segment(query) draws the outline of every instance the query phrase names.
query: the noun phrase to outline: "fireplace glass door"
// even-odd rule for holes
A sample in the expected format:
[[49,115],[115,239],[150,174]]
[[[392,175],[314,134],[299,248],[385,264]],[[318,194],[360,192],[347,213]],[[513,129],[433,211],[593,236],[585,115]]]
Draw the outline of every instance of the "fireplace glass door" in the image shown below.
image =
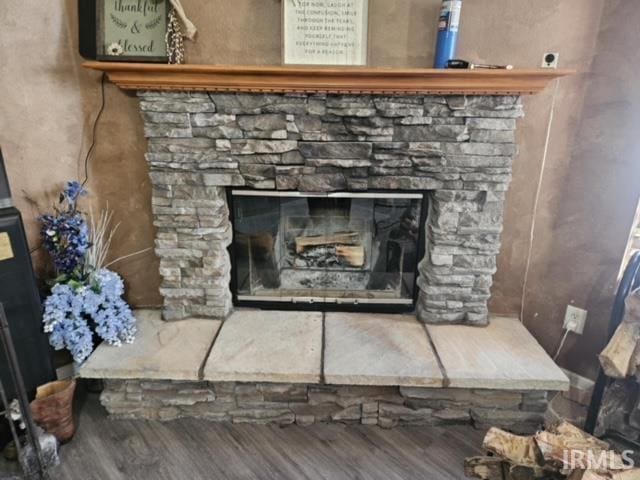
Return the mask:
[[424,197],[423,193],[351,193],[307,194],[296,192],[268,192],[252,190],[232,190],[231,196],[234,237],[232,252],[233,288],[237,304],[270,303],[274,304],[367,305],[413,307],[417,265],[421,257],[422,218]]

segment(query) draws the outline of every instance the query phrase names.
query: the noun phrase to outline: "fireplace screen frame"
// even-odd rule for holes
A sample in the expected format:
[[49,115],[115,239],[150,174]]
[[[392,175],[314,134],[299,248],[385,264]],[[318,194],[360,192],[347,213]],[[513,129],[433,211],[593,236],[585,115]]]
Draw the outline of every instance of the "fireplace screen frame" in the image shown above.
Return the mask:
[[340,191],[336,192],[314,192],[267,190],[237,187],[226,189],[230,222],[235,225],[234,197],[248,197],[331,198],[335,199],[354,198],[366,199],[385,198],[420,200],[420,213],[416,252],[417,261],[413,267],[413,288],[409,298],[347,298],[300,296],[293,297],[279,296],[251,296],[238,294],[238,270],[236,250],[238,246],[235,228],[232,228],[233,239],[228,248],[231,261],[231,277],[230,286],[234,305],[238,307],[249,307],[265,309],[296,310],[368,312],[374,313],[397,312],[414,312],[419,291],[418,282],[419,269],[418,265],[424,258],[426,249],[427,219],[429,207],[429,192],[422,190],[369,190],[361,192]]

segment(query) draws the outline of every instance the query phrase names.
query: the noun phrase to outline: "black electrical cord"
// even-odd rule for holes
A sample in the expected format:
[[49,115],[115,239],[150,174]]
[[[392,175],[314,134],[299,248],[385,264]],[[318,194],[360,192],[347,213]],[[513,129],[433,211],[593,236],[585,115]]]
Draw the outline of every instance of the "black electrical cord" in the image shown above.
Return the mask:
[[85,186],[88,181],[89,177],[89,163],[92,155],[95,148],[96,142],[97,125],[103,113],[105,106],[105,93],[106,73],[103,72],[101,79],[101,84],[100,88],[101,92],[101,104],[98,112],[93,123],[92,130],[92,139],[91,144],[88,150],[84,160],[84,179],[81,186]]
[[[625,309],[625,301],[631,291],[637,289],[640,285],[640,251],[636,251],[632,256],[625,270],[617,290],[613,306],[608,330],[607,339],[609,341],[622,321]],[[605,374],[601,367],[594,388],[585,423],[585,429],[588,433],[593,434],[595,429],[605,390],[611,381]]]
[[[84,179],[81,186],[85,186],[89,179],[89,162],[96,146],[97,126],[105,108],[105,93],[106,73],[102,73],[100,85],[101,97],[101,104],[92,126],[92,138],[91,143],[83,162],[84,174]],[[32,254],[41,248],[41,244],[30,249],[28,253]]]

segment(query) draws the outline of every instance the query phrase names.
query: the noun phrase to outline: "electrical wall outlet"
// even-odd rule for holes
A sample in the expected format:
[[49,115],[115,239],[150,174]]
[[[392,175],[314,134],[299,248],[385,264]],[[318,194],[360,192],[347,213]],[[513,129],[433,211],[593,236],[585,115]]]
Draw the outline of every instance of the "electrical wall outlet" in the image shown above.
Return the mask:
[[541,63],[542,68],[546,68],[557,69],[558,65],[559,53],[555,52],[548,52],[550,53],[545,53],[542,60],[542,65]]
[[563,329],[574,332],[581,335],[583,333],[587,317],[587,310],[582,309],[568,304],[565,315]]

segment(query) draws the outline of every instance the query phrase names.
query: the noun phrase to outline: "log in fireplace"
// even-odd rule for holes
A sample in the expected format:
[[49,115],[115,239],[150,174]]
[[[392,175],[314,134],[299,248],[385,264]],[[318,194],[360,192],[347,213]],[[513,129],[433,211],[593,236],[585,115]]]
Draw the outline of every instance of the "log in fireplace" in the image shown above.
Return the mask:
[[232,290],[235,304],[282,308],[288,306],[326,309],[331,307],[363,310],[413,310],[416,296],[417,265],[424,253],[423,242],[426,195],[420,192],[347,192],[313,193],[232,189],[229,200],[234,233],[232,247]]

